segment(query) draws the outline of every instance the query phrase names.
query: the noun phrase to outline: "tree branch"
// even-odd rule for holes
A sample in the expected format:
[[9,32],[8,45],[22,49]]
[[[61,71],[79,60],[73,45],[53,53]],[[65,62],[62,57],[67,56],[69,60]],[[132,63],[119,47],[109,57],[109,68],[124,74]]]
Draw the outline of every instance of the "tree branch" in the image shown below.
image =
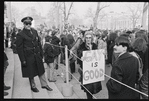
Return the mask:
[[104,8],[109,7],[111,5],[106,5],[102,7],[101,6],[100,11]]
[[69,15],[71,14],[70,11],[72,7],[73,3],[74,2],[72,2],[69,8],[68,13],[66,18],[68,19]]
[[64,1],[64,12],[63,10],[64,16],[64,22],[66,18],[66,6]]

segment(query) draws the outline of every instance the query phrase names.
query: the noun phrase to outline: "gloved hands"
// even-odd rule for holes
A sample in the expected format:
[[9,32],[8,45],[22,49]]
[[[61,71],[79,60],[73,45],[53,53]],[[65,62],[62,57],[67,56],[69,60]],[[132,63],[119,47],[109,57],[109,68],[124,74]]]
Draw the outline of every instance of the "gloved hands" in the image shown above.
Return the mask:
[[22,67],[26,67],[26,61],[23,61],[22,63]]

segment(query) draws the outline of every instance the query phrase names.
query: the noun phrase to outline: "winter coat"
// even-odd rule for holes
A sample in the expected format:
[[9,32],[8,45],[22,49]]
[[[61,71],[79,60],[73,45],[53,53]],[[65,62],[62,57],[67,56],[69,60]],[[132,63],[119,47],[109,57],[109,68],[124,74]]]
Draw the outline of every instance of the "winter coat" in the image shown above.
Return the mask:
[[115,44],[115,42],[113,41],[107,41],[107,51],[108,63],[112,64],[112,60],[113,52],[113,48]]
[[52,37],[51,45],[52,44],[57,46],[53,46],[55,51],[54,50],[54,55],[57,56],[60,54],[60,47],[56,47],[61,45],[58,43],[60,43],[60,39],[56,36],[55,35],[53,36]]
[[148,51],[149,53],[148,47],[144,53],[141,51],[137,51],[133,49],[133,51],[135,51],[141,58],[143,63],[143,67],[142,71],[143,75],[148,68]]
[[[17,34],[16,44],[17,48],[18,55],[20,59],[22,68],[22,75],[23,77],[27,77],[32,78],[38,75],[39,76],[40,76],[45,73],[42,57],[43,59],[43,52],[40,40],[36,30],[32,28],[31,27],[31,31],[24,28],[21,32]],[[26,67],[23,67],[22,63],[24,62],[22,61],[26,61]]]
[[[140,91],[146,94],[148,94],[148,71],[149,73],[148,69],[147,69],[141,78],[139,83],[139,87]],[[142,99],[148,99],[148,97],[144,95],[141,94]]]
[[[117,58],[117,59],[112,65],[111,77],[117,80],[122,83],[127,85],[133,88],[135,88],[135,84],[138,80],[138,70],[139,66],[138,59],[132,55],[127,52],[123,54]],[[111,79],[109,79],[106,85],[107,85],[108,92],[109,98],[110,99],[135,99],[135,91]]]
[[46,42],[44,45],[44,59],[47,64],[55,62],[54,61],[54,56],[55,58],[54,51],[55,51],[53,47],[53,46]]
[[[101,82],[102,81],[97,82],[88,84],[86,84],[80,87],[86,92],[89,92],[86,90],[89,90],[92,94],[96,94],[97,93],[102,89]],[[78,51],[77,53],[79,58],[81,58],[83,55],[83,51],[84,51],[88,50],[85,44],[85,42],[84,42],[79,46]],[[80,59],[78,62],[79,63],[82,70],[80,73],[80,80],[82,84],[83,82],[83,73],[82,75],[83,67],[83,63]],[[96,50],[97,49],[97,45],[94,43],[92,43],[92,50]]]

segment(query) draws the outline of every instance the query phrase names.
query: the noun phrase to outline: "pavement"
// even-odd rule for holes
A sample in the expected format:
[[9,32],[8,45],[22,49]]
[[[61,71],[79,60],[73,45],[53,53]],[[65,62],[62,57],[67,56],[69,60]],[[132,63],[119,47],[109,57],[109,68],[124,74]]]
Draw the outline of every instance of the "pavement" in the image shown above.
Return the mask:
[[[73,85],[73,89],[74,93],[78,96],[79,99],[86,99],[86,94],[82,89],[81,91],[80,82],[78,82],[80,76],[78,72],[74,72],[76,73],[73,73],[73,77],[74,76],[70,82],[70,85],[71,83]],[[109,78],[105,77],[105,80],[100,82],[102,83],[102,89],[99,93],[95,94],[92,94],[98,99],[108,99],[108,93],[106,85],[106,81],[107,82]],[[62,76],[57,76],[56,80],[57,78],[56,84],[60,91],[61,91],[61,88],[64,83],[64,78],[60,77]],[[105,69],[105,73],[108,75],[110,75],[110,73],[111,69],[112,69],[110,65],[106,65]],[[62,66],[64,69],[64,67],[62,64],[60,65],[58,70],[55,71],[59,74],[60,74],[62,70]],[[77,67],[78,68],[79,68],[78,64]]]
[[[22,78],[22,76],[20,66],[20,62],[17,54],[13,54],[11,49],[8,49],[6,52],[7,55],[9,55],[8,58],[11,58],[9,62],[11,62],[8,64],[12,64],[11,67],[12,68],[13,68],[12,65],[14,65],[14,72],[12,69],[11,73],[12,75],[10,76],[15,76],[11,79],[13,79],[13,83],[11,84],[9,81],[10,75],[9,77],[8,72],[10,72],[9,68],[5,75],[5,80],[6,84],[12,86],[12,94],[9,94],[13,96],[7,96],[3,98],[32,98],[36,99],[40,98],[45,99],[43,98],[48,99],[48,98],[53,99],[87,99],[86,94],[82,89],[81,91],[80,82],[78,82],[80,76],[77,70],[78,70],[79,66],[77,64],[76,68],[76,72],[74,73],[73,74],[74,77],[72,79],[69,84],[72,85],[72,90],[73,92],[71,96],[67,97],[64,96],[63,93],[64,95],[63,89],[66,84],[65,82],[64,84],[65,77],[66,76],[61,74],[62,72],[65,74],[65,67],[63,64],[59,64],[59,68],[56,70],[55,71],[55,75],[59,75],[55,77],[57,81],[54,83],[52,83],[48,82],[48,85],[55,90],[52,92],[48,92],[45,90],[41,89],[40,84],[38,77],[35,77],[35,81],[40,92],[41,93],[33,93],[30,89],[30,87],[29,82],[27,78]],[[102,90],[98,93],[93,95],[97,98],[95,99],[108,99],[108,92],[106,86],[106,82],[107,82],[109,78],[105,77],[105,80],[100,82],[102,83]],[[109,76],[112,68],[113,67],[106,65],[105,69],[105,73]],[[45,72],[47,69],[47,67],[45,63],[44,64],[45,68]],[[20,92],[22,91],[22,88],[24,92]],[[46,71],[45,74],[47,77]],[[13,59],[12,54],[14,57]],[[14,73],[14,74],[12,73],[13,71]],[[11,56],[10,54],[11,52]],[[15,63],[12,63],[13,62]]]

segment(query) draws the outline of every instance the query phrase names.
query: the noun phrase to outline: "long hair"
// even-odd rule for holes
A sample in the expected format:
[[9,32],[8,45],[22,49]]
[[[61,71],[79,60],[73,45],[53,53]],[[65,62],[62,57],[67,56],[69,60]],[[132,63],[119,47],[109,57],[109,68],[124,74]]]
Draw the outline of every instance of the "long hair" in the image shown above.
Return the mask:
[[144,54],[147,48],[147,44],[145,40],[141,37],[137,37],[139,38],[136,38],[132,44],[132,48],[137,51],[142,51]]
[[148,44],[148,37],[146,32],[141,30],[139,32],[138,30],[135,34],[135,38],[142,37]]

